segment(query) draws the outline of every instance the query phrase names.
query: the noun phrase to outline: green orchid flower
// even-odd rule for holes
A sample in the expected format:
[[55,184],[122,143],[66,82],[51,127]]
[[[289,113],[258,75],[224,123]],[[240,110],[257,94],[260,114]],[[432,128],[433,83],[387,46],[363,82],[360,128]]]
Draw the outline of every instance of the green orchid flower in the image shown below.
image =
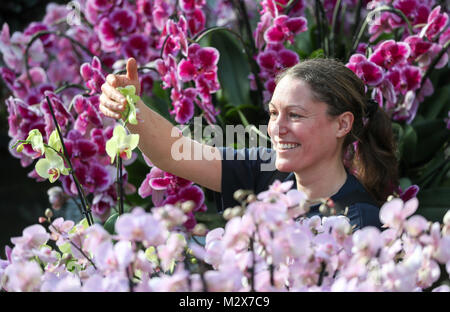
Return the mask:
[[39,153],[38,157],[45,154],[45,150],[42,135],[38,129],[32,129],[34,130],[30,130],[29,134],[26,140],[28,144],[31,144],[33,150]]
[[111,164],[118,154],[122,159],[131,159],[132,150],[136,148],[138,144],[139,140],[139,134],[131,134],[127,135],[125,128],[121,125],[117,125],[114,129],[112,137],[106,143],[106,151],[108,155],[109,155],[111,159]]
[[55,129],[51,134],[48,141],[48,145],[53,148],[57,151],[60,152],[62,149],[62,143],[57,130]]
[[123,118],[125,118],[125,122],[129,122],[131,124],[135,125],[139,122],[137,122],[136,109],[135,104],[139,101],[140,97],[136,94],[136,89],[133,85],[129,85],[125,87],[118,87],[117,89],[121,94],[125,96],[128,104],[126,108],[122,114]]
[[45,157],[38,160],[35,167],[36,171],[41,178],[49,179],[50,182],[53,183],[59,178],[60,174],[67,175],[70,173],[68,168],[65,168],[63,158],[56,152],[50,148],[45,148]]

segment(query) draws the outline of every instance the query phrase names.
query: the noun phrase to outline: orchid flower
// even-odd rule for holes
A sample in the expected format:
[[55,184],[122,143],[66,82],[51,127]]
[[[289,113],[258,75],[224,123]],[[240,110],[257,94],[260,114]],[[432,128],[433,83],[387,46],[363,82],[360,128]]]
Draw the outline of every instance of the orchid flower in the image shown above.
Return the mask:
[[133,134],[127,135],[124,127],[118,124],[114,129],[112,138],[106,142],[106,153],[110,156],[111,160],[111,165],[118,154],[122,159],[131,159],[132,150],[136,148],[138,144],[139,140],[139,134]]

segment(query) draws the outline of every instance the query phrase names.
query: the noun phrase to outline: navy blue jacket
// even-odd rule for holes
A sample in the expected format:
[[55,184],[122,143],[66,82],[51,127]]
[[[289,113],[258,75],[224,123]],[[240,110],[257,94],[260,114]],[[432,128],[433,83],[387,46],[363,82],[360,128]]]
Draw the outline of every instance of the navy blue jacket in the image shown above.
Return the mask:
[[[222,189],[221,193],[215,192],[215,200],[220,213],[225,209],[239,204],[233,197],[234,192],[239,189],[251,190],[256,194],[266,190],[276,180],[284,181],[293,180],[293,188],[296,188],[296,180],[294,174],[281,172],[275,169],[274,163],[275,159],[275,153],[273,150],[261,147],[248,148],[236,150],[232,148],[219,148],[222,153]],[[351,225],[356,225],[355,230],[367,226],[374,226],[381,229],[381,223],[379,219],[379,208],[356,177],[347,172],[347,177],[346,181],[339,191],[330,198],[336,202],[343,200],[348,202],[348,197],[358,193],[354,202],[349,202],[347,215]],[[322,216],[319,212],[319,205],[310,206],[310,211],[306,217],[310,217],[317,215]]]

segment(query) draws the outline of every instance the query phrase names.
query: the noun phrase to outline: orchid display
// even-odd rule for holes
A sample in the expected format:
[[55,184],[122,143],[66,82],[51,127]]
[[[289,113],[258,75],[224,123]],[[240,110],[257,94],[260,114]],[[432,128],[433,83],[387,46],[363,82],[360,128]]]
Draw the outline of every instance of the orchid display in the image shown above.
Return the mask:
[[[120,1],[77,0],[81,12],[71,12],[68,6],[49,3],[42,21],[33,21],[21,31],[14,31],[6,22],[0,29],[1,77],[8,91],[6,103],[10,153],[25,167],[31,167],[28,177],[49,185],[49,209],[37,224],[28,227],[5,248],[6,259],[0,261],[0,288],[8,291],[450,291],[450,238],[449,187],[450,89],[448,85],[450,33],[448,7],[436,0],[335,0],[331,1],[291,0],[211,0],[150,0]],[[353,232],[346,215],[306,218],[305,194],[278,180],[261,194],[240,193],[240,206],[227,208],[222,215],[217,214],[209,191],[155,166],[137,148],[140,136],[127,133],[126,125],[139,123],[138,100],[175,124],[189,129],[194,117],[202,117],[209,125],[244,124],[266,124],[265,106],[274,92],[276,75],[304,59],[324,56],[341,60],[365,83],[367,96],[375,101],[391,118],[397,141],[400,164],[401,184],[380,210],[380,219],[386,228],[382,231],[369,227]],[[101,114],[99,108],[101,87],[109,74],[123,73],[129,57],[135,58],[139,66],[139,84],[117,89],[128,101],[122,120],[118,122]],[[53,212],[68,209],[69,198],[80,208],[79,219],[71,220],[52,216]]]

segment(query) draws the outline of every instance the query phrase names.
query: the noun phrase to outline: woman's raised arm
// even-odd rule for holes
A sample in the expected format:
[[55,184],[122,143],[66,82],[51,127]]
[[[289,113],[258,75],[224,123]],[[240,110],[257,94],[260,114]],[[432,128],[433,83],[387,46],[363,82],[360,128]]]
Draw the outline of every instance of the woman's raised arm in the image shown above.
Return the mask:
[[[221,158],[220,151],[216,148],[196,141],[182,135],[180,131],[174,130],[174,126],[163,117],[148,107],[140,100],[135,107],[139,110],[138,116],[139,120],[137,125],[126,124],[128,129],[131,133],[139,134],[140,137],[138,146],[142,153],[148,157],[156,167],[180,177],[187,179],[212,190],[221,192]],[[136,94],[139,94],[140,90],[136,61],[131,57],[127,63],[127,75],[108,75],[106,81],[102,86],[102,93],[100,97],[100,111],[105,115],[117,119],[121,118],[121,113],[124,109],[126,104],[126,98],[115,88],[130,85],[136,86]],[[180,160],[174,159],[173,151],[188,156]],[[202,155],[201,160],[194,160],[194,151],[202,151]],[[177,141],[175,150],[172,148]],[[210,156],[206,158],[202,156],[206,155]],[[182,149],[187,148],[190,152]]]

